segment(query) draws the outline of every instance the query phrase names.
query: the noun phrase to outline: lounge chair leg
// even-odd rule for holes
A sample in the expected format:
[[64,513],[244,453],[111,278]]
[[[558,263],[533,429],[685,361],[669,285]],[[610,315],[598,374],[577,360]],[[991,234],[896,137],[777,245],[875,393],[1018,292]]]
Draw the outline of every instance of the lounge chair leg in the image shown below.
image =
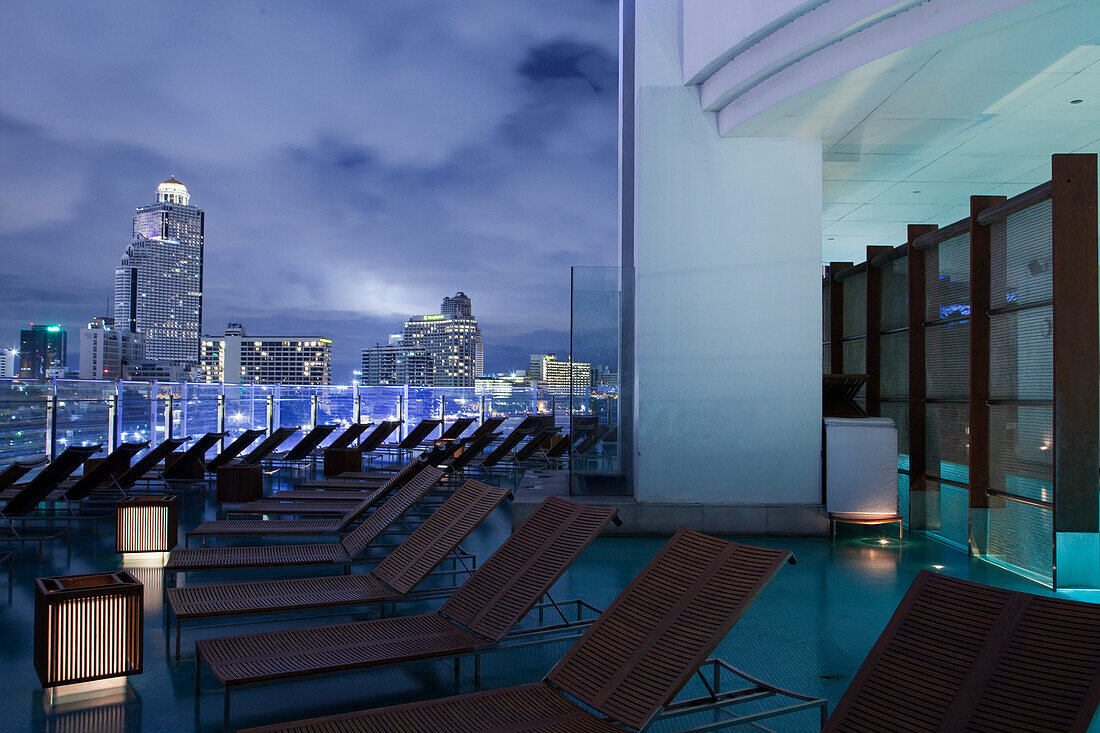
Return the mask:
[[480,654],[474,653],[474,686],[475,690],[479,689],[480,685]]
[[175,651],[176,659],[179,660],[181,655],[181,623],[179,618],[177,615],[176,620],[176,647]]
[[224,695],[224,706],[223,729],[225,733],[229,733],[230,729],[229,721],[230,715],[230,691],[228,686],[226,685]]
[[194,691],[197,700],[200,693],[200,687],[201,665],[196,649],[196,656],[194,661],[195,671],[195,687]]
[[461,668],[460,665],[460,657],[456,656],[454,660],[454,677],[456,692],[460,689],[461,682],[460,681]]

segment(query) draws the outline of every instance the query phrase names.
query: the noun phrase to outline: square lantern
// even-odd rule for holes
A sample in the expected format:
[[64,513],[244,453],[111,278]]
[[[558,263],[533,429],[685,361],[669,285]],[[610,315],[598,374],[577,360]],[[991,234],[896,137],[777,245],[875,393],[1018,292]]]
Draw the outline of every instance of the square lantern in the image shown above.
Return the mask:
[[48,689],[109,680],[125,685],[125,677],[142,672],[143,612],[143,585],[126,571],[36,579],[35,589],[34,665],[43,687]]
[[118,502],[116,506],[116,553],[161,553],[168,552],[175,547],[178,541],[178,514],[175,496],[145,496],[128,498]]

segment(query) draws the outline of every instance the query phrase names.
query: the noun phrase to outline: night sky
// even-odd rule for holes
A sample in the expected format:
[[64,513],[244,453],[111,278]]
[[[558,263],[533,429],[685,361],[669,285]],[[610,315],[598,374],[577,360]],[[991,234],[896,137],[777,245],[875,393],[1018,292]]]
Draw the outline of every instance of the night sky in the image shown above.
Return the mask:
[[74,365],[79,327],[108,308],[114,270],[128,242],[134,207],[153,203],[155,185],[173,172],[189,188],[193,203],[206,211],[204,333],[221,334],[227,321],[242,321],[251,335],[317,335],[334,338],[334,383],[347,383],[361,347],[384,341],[411,314],[436,312],[443,297],[461,289],[470,296],[484,335],[487,372],[525,367],[528,352],[568,351],[569,266],[616,264],[617,3],[612,0],[520,0],[267,3],[242,2],[92,3],[5,0],[0,10],[0,345],[17,344],[19,328],[29,321],[65,323]]

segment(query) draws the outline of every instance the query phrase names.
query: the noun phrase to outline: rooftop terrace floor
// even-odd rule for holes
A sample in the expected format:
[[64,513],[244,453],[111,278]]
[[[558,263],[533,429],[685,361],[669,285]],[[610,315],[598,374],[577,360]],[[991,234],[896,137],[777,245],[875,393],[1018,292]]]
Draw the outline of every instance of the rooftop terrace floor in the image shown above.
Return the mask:
[[[746,542],[792,549],[798,564],[783,568],[716,651],[716,655],[764,681],[804,694],[823,697],[835,705],[919,569],[931,568],[974,581],[1038,593],[1050,593],[1042,587],[934,541],[916,536],[882,547],[877,528],[868,528],[864,534],[843,536],[834,544],[824,539],[750,538]],[[113,526],[104,522],[98,540],[88,525],[74,532],[70,562],[61,543],[39,563],[34,548],[17,548],[12,601],[0,597],[0,664],[5,678],[0,687],[0,731],[219,731],[222,724],[222,689],[209,674],[204,675],[204,691],[197,701],[194,692],[194,643],[198,638],[368,618],[377,614],[373,609],[279,617],[269,621],[185,627],[182,658],[177,661],[164,630],[161,600],[162,569],[131,570],[146,584],[144,672],[130,678],[128,700],[115,704],[49,710],[32,664],[34,577],[114,570],[122,566],[113,549]],[[232,726],[237,728],[446,695],[456,691],[451,663],[430,662],[247,689],[234,692]],[[555,600],[580,598],[603,609],[665,542],[662,538],[607,538],[596,540],[554,587]],[[565,642],[486,654],[481,663],[482,686],[495,687],[538,680],[566,650]],[[509,508],[503,505],[463,545],[483,560],[510,530]],[[201,518],[215,518],[218,507],[211,498],[181,496],[180,531],[193,527]],[[776,730],[816,730],[816,714],[805,711],[771,723]],[[244,578],[246,572],[209,574],[210,581]],[[433,603],[399,605],[401,613],[424,611]],[[1080,600],[1099,600],[1094,594],[1077,594]],[[257,570],[246,577],[271,577]],[[656,730],[675,729],[662,722]],[[289,475],[277,483],[292,484]]]

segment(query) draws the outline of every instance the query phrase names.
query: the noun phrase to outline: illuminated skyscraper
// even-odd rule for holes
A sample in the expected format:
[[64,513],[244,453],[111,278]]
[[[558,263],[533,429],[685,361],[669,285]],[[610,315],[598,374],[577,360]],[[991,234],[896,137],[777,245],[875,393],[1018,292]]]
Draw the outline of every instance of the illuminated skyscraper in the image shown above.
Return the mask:
[[157,200],[155,204],[138,208],[133,220],[132,240],[115,274],[114,318],[118,327],[142,333],[145,337],[145,358],[152,361],[169,360],[199,362],[202,307],[204,229],[204,211],[190,204],[188,189],[172,176],[157,187]]
[[439,314],[413,316],[404,325],[402,344],[410,350],[430,354],[434,362],[434,386],[473,386],[475,377],[484,372],[482,336],[476,319],[472,314],[470,299],[461,292],[450,298],[445,298]]

